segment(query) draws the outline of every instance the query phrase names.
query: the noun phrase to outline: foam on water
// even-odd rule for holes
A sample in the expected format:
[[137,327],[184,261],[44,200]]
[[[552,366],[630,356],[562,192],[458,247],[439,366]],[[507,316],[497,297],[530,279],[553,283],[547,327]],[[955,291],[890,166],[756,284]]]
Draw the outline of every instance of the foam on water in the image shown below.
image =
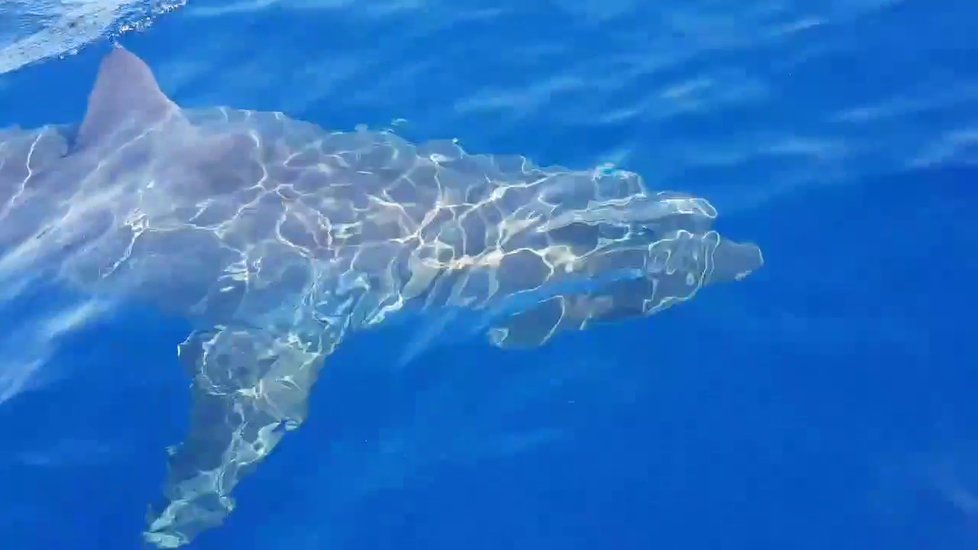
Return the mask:
[[8,0],[0,9],[0,75],[38,61],[53,57],[72,53],[89,43],[107,36],[118,36],[130,30],[145,27],[158,15],[178,8],[186,4],[186,0]]

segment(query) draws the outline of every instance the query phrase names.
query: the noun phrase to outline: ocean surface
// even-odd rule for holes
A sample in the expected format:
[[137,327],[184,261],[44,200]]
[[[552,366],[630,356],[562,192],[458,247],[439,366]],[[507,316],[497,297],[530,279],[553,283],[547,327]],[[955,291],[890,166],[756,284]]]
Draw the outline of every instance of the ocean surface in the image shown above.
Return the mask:
[[[455,328],[403,361],[417,334],[398,324],[355,336],[331,356],[314,393],[309,420],[237,489],[238,507],[223,526],[201,535],[190,548],[377,550],[534,549],[978,549],[978,212],[978,5],[972,0],[664,0],[372,0],[191,0],[184,2],[105,0],[1,0],[0,5],[0,128],[80,121],[99,61],[115,39],[147,60],[167,93],[183,107],[228,106],[285,113],[330,129],[389,128],[413,141],[456,138],[469,153],[522,154],[536,162],[584,169],[608,163],[641,174],[650,188],[689,192],[709,199],[720,211],[719,230],[762,247],[766,265],[744,281],[705,289],[694,299],[651,317],[558,336],[542,348],[503,352]],[[174,354],[189,329],[184,320],[130,307],[101,318],[87,305],[64,312],[69,291],[40,284],[0,304],[0,545],[5,549],[140,549],[148,505],[158,500],[167,467],[165,449],[183,439],[188,420],[188,381]]]

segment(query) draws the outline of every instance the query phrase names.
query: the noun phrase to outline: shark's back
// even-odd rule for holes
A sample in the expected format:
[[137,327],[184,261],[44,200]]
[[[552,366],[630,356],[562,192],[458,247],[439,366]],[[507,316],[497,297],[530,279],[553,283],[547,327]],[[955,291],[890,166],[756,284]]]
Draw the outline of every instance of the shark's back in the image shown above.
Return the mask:
[[0,218],[3,222],[3,230],[0,234],[0,250],[6,249],[24,240],[36,227],[32,218],[46,214],[56,194],[38,186],[39,177],[58,165],[68,150],[69,142],[63,131],[56,126],[33,130],[16,128],[0,129]]

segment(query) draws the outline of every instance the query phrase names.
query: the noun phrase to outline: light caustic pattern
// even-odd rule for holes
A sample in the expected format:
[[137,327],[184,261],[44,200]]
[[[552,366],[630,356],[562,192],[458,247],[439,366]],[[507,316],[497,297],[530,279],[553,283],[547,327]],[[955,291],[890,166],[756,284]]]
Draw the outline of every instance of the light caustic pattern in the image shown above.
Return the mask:
[[220,523],[233,507],[231,492],[240,479],[274,448],[284,433],[304,421],[308,396],[323,360],[349,332],[375,325],[403,310],[427,311],[454,308],[481,312],[488,320],[488,340],[501,347],[538,346],[562,331],[584,329],[593,323],[646,316],[694,296],[707,283],[740,279],[763,264],[758,247],[726,240],[711,228],[717,213],[706,200],[677,193],[649,192],[634,172],[536,167],[523,157],[467,154],[452,140],[415,145],[391,133],[362,130],[338,134],[278,114],[218,108],[195,111],[182,110],[163,96],[145,65],[123,49],[116,49],[103,65],[85,120],[76,132],[54,126],[35,131],[10,130],[0,133],[0,280],[22,272],[45,273],[94,295],[143,301],[190,318],[198,329],[180,346],[180,357],[193,379],[193,409],[188,439],[172,451],[164,508],[150,523],[146,539],[161,547],[179,547],[201,531]]

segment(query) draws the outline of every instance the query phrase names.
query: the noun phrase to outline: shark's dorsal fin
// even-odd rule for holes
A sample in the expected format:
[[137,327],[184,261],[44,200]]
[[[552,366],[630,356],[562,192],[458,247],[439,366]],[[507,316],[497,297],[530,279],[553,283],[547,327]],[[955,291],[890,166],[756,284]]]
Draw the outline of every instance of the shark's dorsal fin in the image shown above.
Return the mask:
[[138,57],[122,47],[115,44],[112,50],[102,61],[94,87],[89,97],[87,111],[76,138],[76,145],[82,147],[90,146],[110,136],[142,130],[175,115],[179,116],[179,108],[161,90],[150,68]]

